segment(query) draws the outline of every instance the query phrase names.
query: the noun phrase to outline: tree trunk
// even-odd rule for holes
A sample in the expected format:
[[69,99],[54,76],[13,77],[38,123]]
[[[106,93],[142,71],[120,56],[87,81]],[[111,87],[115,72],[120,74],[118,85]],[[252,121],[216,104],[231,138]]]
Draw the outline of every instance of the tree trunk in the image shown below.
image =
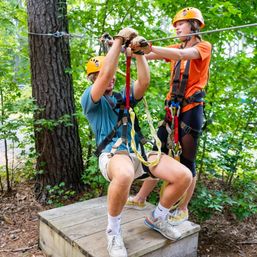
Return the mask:
[[[66,188],[72,188],[78,192],[82,190],[81,176],[83,171],[83,166],[82,153],[78,130],[78,126],[74,115],[75,111],[72,81],[69,45],[69,41],[67,37],[57,37],[42,35],[34,35],[30,34],[29,38],[32,85],[32,94],[35,99],[37,105],[40,109],[34,113],[35,121],[35,145],[38,156],[36,166],[37,173],[35,190],[38,199],[44,201],[46,196],[46,185],[57,186],[60,182],[64,182]],[[27,8],[28,10],[28,26],[30,32],[43,34],[54,33],[57,31],[68,33],[67,10],[66,0],[50,0],[44,1],[32,0],[28,0]],[[64,115],[68,117],[68,122],[59,122]],[[44,124],[40,121],[45,118]],[[52,127],[53,121],[55,125]]]
[[[5,162],[6,178],[7,190],[9,193],[12,189],[11,187],[10,176],[9,168],[8,153],[8,149],[7,140],[8,139],[4,138],[4,148]],[[4,91],[0,90],[0,94],[1,110],[1,117],[0,124],[3,125],[4,123],[4,118],[3,118],[5,114],[4,111],[4,99],[3,92]],[[3,187],[1,179],[0,180],[1,187],[3,190]],[[6,134],[6,132],[3,133]]]

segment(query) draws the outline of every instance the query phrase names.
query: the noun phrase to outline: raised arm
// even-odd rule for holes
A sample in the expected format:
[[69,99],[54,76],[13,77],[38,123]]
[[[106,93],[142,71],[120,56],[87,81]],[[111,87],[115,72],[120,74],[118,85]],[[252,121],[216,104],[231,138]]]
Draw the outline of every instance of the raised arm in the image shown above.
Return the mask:
[[186,59],[187,60],[196,59],[200,59],[201,57],[199,52],[197,48],[195,47],[191,47],[183,49],[174,48],[151,46],[150,43],[146,41],[143,37],[140,37],[133,45],[134,52],[142,52],[146,55],[146,59],[149,60],[163,59],[180,60]]
[[122,39],[120,38],[116,38],[113,43],[113,44],[105,58],[103,66],[100,71],[99,74],[92,87],[91,94],[92,99],[94,102],[98,102],[102,96],[103,96],[113,77],[116,71],[117,67],[122,43]]
[[145,54],[146,59],[149,60],[156,60],[165,59],[163,57],[155,53],[151,52],[149,54]]
[[172,48],[164,47],[152,46],[150,55],[153,55],[154,54],[159,57],[168,59],[177,60],[182,60],[186,59],[187,60],[196,59],[200,59],[201,57],[199,52],[197,48],[193,47],[191,47],[183,49]]
[[118,64],[119,57],[122,45],[131,40],[138,35],[137,34],[137,33],[134,29],[130,28],[124,28],[114,37],[114,41],[112,46],[106,56],[104,60],[103,66],[100,71],[99,74],[92,87],[91,94],[92,99],[94,102],[98,102],[102,96],[103,96],[115,74]]
[[142,98],[150,83],[150,72],[148,64],[146,59],[144,55],[135,55],[135,57],[137,61],[137,80],[135,81],[134,92],[135,99],[138,100]]

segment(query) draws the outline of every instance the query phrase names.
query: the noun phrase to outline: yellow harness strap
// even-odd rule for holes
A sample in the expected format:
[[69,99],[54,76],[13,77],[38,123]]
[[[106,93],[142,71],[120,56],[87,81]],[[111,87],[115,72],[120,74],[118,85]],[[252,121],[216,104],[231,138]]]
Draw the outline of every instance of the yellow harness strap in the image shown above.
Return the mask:
[[134,128],[135,118],[135,114],[132,108],[129,109],[130,117],[132,126],[131,133],[131,147],[134,152],[138,158],[144,165],[148,167],[152,167],[158,165],[159,162],[161,157],[161,142],[156,133],[154,128],[153,123],[148,107],[145,97],[144,96],[143,100],[145,107],[145,111],[147,116],[147,120],[149,124],[150,130],[152,136],[155,140],[156,141],[157,149],[158,149],[156,159],[152,161],[146,161],[142,156],[137,150],[135,140],[135,135],[136,133]]

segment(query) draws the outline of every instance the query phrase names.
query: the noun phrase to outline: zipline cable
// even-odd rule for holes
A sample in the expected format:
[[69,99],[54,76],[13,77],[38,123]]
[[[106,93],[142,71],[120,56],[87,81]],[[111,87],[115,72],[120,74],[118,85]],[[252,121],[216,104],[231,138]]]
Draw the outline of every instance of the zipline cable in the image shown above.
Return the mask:
[[86,36],[87,35],[79,34],[81,35],[75,34],[70,34],[66,32],[62,31],[57,31],[53,33],[42,33],[28,32],[29,35],[41,36],[45,36],[59,38],[65,37],[68,38],[76,38],[74,37],[81,38],[85,38]]
[[[220,32],[231,30],[240,29],[242,28],[253,27],[257,26],[257,23],[252,23],[254,24],[248,24],[244,25],[236,26],[225,28],[218,29],[206,31],[194,33],[182,35],[185,36],[193,36],[197,35],[208,34]],[[175,39],[181,37],[181,35],[179,36],[175,36],[163,38],[161,38],[149,40],[149,42],[164,41],[164,40]]]
[[[230,30],[243,29],[241,28],[256,27],[257,25],[257,23],[252,23],[254,24],[248,24],[237,26],[212,30],[199,32],[195,33],[188,34],[182,35],[185,36],[192,36],[196,35],[209,34],[226,31]],[[80,34],[81,35],[75,34],[71,34],[61,31],[62,32],[57,31],[54,33],[42,33],[28,32],[29,35],[42,36],[51,36],[56,38],[67,37],[73,38],[74,37],[82,38],[86,37],[86,35]],[[164,41],[164,40],[175,39],[181,37],[181,36],[173,36],[171,37],[161,38],[149,40],[149,42]]]

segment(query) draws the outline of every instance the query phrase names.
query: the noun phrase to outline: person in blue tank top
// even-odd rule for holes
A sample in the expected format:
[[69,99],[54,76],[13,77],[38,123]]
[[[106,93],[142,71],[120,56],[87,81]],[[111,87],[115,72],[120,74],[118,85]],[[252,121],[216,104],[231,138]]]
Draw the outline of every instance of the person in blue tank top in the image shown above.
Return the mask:
[[[93,83],[90,87],[86,89],[82,96],[81,101],[83,112],[89,122],[96,139],[97,146],[101,145],[116,126],[119,114],[119,109],[116,105],[117,98],[114,91],[115,77],[122,45],[130,45],[132,49],[142,38],[137,36],[137,32],[131,28],[124,28],[115,36],[111,48],[105,57],[101,56],[91,58],[87,65],[87,74],[89,79]],[[125,247],[121,233],[121,214],[129,194],[129,191],[134,179],[140,176],[144,173],[143,165],[129,147],[131,139],[130,136],[130,124],[127,131],[127,137],[128,145],[119,140],[123,133],[122,128],[115,129],[115,135],[102,147],[99,159],[99,167],[102,174],[110,183],[108,189],[108,223],[106,231],[108,252],[111,257],[127,257],[127,251]],[[176,203],[188,188],[192,180],[190,170],[166,154],[162,154],[159,163],[148,168],[154,177],[166,180],[168,184],[163,193],[157,206],[151,214],[145,220],[145,225],[157,231],[170,240],[177,240],[182,234],[168,223],[169,208]],[[138,52],[134,54],[137,64],[137,78],[132,89],[132,103],[135,104],[142,99],[150,83],[150,74],[148,65],[145,56]],[[151,152],[146,155],[150,162],[156,158],[156,152]],[[115,153],[112,149],[116,149]]]

